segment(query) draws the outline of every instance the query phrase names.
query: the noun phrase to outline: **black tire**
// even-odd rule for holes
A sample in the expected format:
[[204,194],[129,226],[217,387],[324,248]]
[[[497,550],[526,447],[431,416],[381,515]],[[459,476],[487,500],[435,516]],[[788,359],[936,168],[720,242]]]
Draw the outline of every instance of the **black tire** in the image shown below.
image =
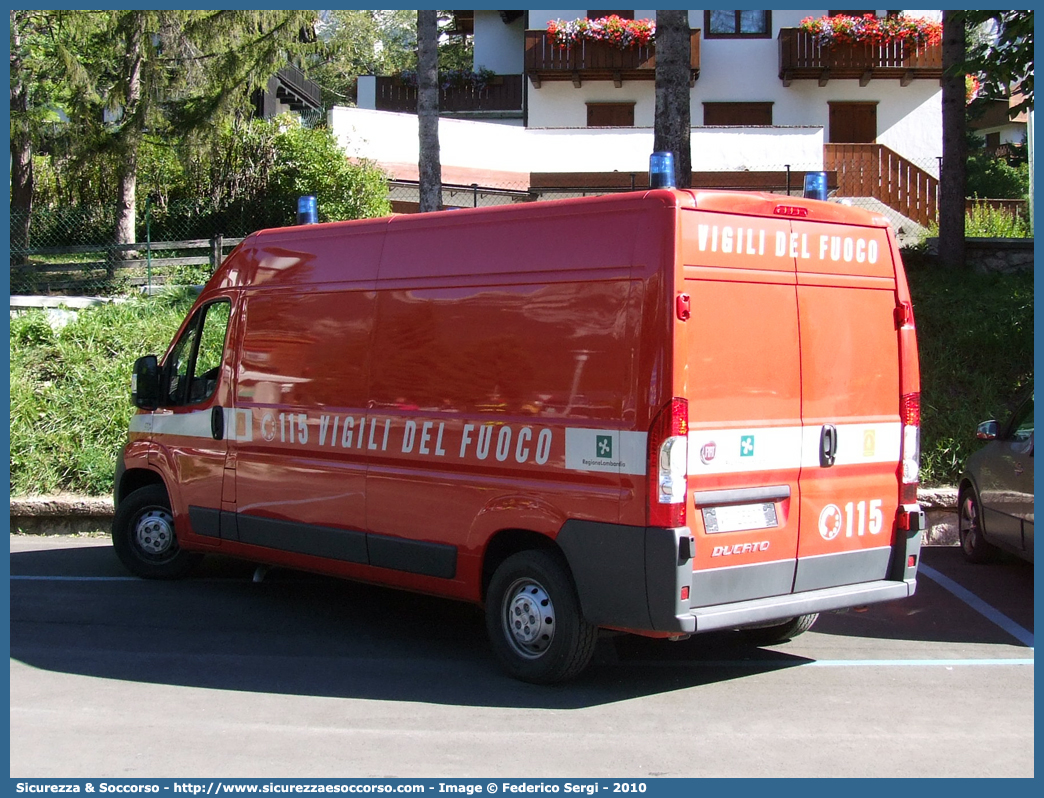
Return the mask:
[[809,630],[819,616],[818,612],[792,618],[784,622],[769,626],[749,627],[741,630],[748,641],[758,646],[775,645],[789,640]]
[[970,563],[984,563],[994,560],[997,554],[997,549],[985,539],[982,528],[982,520],[981,505],[977,492],[972,485],[966,483],[959,489],[958,502],[958,522],[960,546],[965,557]]
[[486,599],[486,625],[494,653],[510,676],[530,683],[549,684],[575,678],[588,664],[593,656],[598,630],[583,618],[575,586],[564,562],[554,552],[530,550],[517,553],[506,559],[496,570],[490,583]]
[[112,539],[114,550],[121,561],[134,575],[151,579],[177,579],[188,575],[202,559],[202,554],[181,549],[177,541],[169,498],[164,487],[160,485],[148,485],[135,491],[120,503],[116,511],[112,527]]

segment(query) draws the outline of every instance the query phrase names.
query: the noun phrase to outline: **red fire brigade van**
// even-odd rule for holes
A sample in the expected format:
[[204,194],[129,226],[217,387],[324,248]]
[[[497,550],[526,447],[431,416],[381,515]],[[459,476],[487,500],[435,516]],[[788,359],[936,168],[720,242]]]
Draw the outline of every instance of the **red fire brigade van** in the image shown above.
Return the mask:
[[137,408],[115,482],[114,548],[128,569],[146,578],[181,578],[206,551],[482,603],[494,652],[509,673],[525,681],[550,682],[575,676],[590,661],[598,628],[674,639],[710,630],[746,628],[759,643],[780,642],[809,628],[818,613],[912,595],[924,517],[918,505],[919,377],[913,311],[896,243],[885,218],[837,204],[763,194],[658,189],[622,195],[266,230],[244,239],[210,280],[163,358],[145,356],[136,362],[131,395]]

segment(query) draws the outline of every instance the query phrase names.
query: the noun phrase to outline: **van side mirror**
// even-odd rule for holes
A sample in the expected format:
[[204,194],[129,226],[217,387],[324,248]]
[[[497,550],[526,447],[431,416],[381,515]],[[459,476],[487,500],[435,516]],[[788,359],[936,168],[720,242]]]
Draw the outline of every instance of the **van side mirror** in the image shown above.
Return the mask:
[[148,355],[138,358],[135,362],[132,373],[131,382],[131,400],[133,405],[141,409],[154,409],[159,405],[160,393],[160,380],[158,358],[154,355]]
[[980,440],[995,440],[999,434],[999,423],[995,420],[990,420],[978,424],[976,436]]

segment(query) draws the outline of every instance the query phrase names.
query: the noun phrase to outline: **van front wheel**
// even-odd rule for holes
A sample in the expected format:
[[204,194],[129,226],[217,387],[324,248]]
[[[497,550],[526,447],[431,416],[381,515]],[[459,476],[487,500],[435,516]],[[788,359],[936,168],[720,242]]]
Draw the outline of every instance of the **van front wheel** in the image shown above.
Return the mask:
[[133,492],[121,502],[115,513],[112,529],[112,539],[114,550],[123,564],[137,576],[154,579],[177,579],[185,576],[203,559],[201,554],[182,550],[177,541],[169,498],[163,485],[148,485]]
[[520,552],[506,559],[496,570],[490,583],[486,603],[486,623],[493,650],[503,667],[514,677],[531,683],[548,684],[574,678],[589,664],[594,650],[598,630],[583,618],[573,581],[561,559],[550,552],[534,550]]

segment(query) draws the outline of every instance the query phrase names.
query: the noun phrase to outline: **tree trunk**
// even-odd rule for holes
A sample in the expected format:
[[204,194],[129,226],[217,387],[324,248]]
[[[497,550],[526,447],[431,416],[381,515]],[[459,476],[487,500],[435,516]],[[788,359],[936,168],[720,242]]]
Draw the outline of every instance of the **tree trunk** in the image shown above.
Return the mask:
[[677,187],[684,188],[691,186],[690,109],[690,32],[687,10],[656,10],[656,35],[654,150],[673,152]]
[[136,184],[139,147],[145,123],[145,106],[142,102],[141,79],[145,30],[144,29],[144,14],[132,12],[134,16],[127,34],[127,53],[125,62],[126,92],[121,129],[118,137],[119,153],[121,158],[117,202],[116,244],[134,243],[136,239]]
[[938,253],[941,264],[948,268],[962,268],[965,263],[965,204],[967,143],[965,137],[966,101],[965,73],[959,68],[965,58],[966,38],[964,14],[959,11],[943,11],[942,60],[943,64],[942,97],[943,156],[940,177],[939,220],[939,238]]
[[21,251],[28,247],[34,185],[31,138],[28,115],[28,95],[22,74],[21,37],[15,10],[10,10],[11,38],[10,64],[11,164],[11,179],[10,196],[11,212],[10,245],[13,264],[26,262],[26,257]]
[[438,94],[437,47],[438,43],[437,12],[433,10],[419,10],[417,18],[418,48],[418,118],[419,140],[419,176],[420,212],[437,211],[441,206],[441,169],[438,130]]

